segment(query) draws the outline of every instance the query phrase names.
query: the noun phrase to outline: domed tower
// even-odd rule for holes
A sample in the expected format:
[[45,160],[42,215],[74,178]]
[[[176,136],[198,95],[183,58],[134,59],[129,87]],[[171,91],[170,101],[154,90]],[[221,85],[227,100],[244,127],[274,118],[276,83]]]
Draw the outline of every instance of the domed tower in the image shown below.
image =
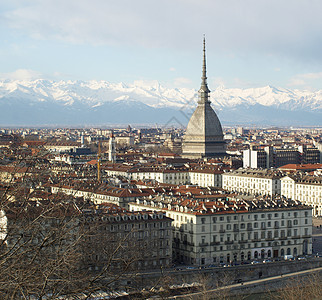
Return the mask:
[[203,57],[202,78],[201,86],[198,92],[198,102],[197,107],[190,119],[183,139],[182,152],[182,157],[187,158],[219,157],[225,155],[226,151],[226,145],[223,136],[222,126],[216,114],[210,105],[209,96],[210,91],[207,84],[206,69],[206,62],[205,39],[204,37],[203,44]]

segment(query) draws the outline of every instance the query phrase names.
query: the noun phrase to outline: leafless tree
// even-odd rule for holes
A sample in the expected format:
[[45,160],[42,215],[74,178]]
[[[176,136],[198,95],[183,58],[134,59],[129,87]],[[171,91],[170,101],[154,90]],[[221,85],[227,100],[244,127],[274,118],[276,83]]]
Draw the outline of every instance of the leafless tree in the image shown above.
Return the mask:
[[322,299],[322,279],[320,273],[314,273],[314,274],[301,277],[293,279],[290,279],[286,282],[284,287],[280,289],[277,293],[272,295],[272,299],[281,300],[293,300]]
[[[0,299],[55,299],[60,296],[68,297],[81,294],[88,298],[93,292],[101,290],[111,292],[122,278],[130,278],[134,274],[139,260],[143,260],[147,252],[144,244],[138,244],[134,237],[135,233],[134,229],[120,236],[117,233],[106,235],[106,225],[99,221],[89,221],[85,217],[85,211],[93,208],[93,204],[85,200],[62,194],[51,194],[40,188],[47,182],[49,177],[55,177],[50,173],[48,162],[44,162],[45,156],[40,150],[36,156],[26,156],[22,159],[17,160],[6,176],[2,176],[2,182],[0,186]],[[18,171],[23,168],[23,172]]]

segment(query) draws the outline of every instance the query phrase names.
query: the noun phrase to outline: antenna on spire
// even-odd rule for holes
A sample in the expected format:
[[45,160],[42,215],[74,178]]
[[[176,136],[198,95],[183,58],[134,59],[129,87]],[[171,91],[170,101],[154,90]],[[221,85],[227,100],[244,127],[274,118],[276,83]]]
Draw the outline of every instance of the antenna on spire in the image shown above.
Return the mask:
[[203,40],[203,59],[202,76],[202,85],[207,85],[206,68],[206,58],[205,41],[205,35],[204,33]]
[[197,102],[202,103],[209,102],[208,98],[209,96],[210,91],[207,85],[206,66],[206,58],[205,39],[205,34],[203,37],[203,58],[202,71],[202,75],[201,80],[202,78],[201,86],[199,92],[199,101]]

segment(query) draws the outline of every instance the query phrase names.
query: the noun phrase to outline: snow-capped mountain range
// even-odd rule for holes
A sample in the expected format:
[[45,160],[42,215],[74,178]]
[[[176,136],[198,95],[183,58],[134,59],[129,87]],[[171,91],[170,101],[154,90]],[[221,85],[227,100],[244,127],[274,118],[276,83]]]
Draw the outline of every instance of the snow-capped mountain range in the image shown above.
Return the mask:
[[[197,99],[197,90],[193,89],[181,88],[172,89],[161,86],[157,81],[147,83],[142,81],[136,81],[132,84],[112,83],[105,81],[54,81],[38,79],[31,81],[4,80],[0,82],[0,106],[1,126],[11,125],[104,125],[120,123],[145,124],[164,124],[178,126],[185,126],[196,105]],[[210,100],[222,123],[232,125],[243,124],[272,125],[311,125],[322,126],[322,90],[314,92],[271,87],[267,86],[262,88],[240,89],[227,89],[223,87],[218,87],[212,91]]]

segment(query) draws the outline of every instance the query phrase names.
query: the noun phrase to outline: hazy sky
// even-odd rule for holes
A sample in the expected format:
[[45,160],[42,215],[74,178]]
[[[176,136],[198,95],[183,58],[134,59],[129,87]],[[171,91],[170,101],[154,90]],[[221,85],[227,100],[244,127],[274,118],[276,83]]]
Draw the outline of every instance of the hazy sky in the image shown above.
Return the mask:
[[200,84],[202,53],[202,37],[206,34],[208,83],[211,90],[215,89],[218,85],[245,88],[271,85],[279,87],[305,89],[322,89],[322,0],[141,0],[1,0],[0,11],[0,78],[36,78],[86,80],[94,79],[130,83],[136,80],[156,80],[167,86],[197,88]]

